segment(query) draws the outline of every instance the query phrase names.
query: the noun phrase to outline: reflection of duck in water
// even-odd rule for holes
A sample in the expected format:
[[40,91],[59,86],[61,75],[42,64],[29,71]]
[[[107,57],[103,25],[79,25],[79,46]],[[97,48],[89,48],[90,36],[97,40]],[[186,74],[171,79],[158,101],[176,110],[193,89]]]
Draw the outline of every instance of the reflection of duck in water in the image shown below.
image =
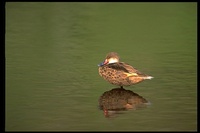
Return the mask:
[[119,62],[119,58],[118,54],[114,52],[109,52],[111,53],[108,53],[104,62],[98,65],[99,67],[99,72],[100,76],[101,76],[106,80],[112,84],[116,85],[121,86],[122,89],[123,87],[124,86],[129,86],[140,82],[146,79],[151,79],[154,77],[150,76],[149,76],[140,72],[131,66],[123,62]]
[[145,107],[149,102],[141,96],[137,94],[130,90],[126,90],[123,88],[115,88],[113,89],[105,92],[100,96],[99,101],[99,105],[100,109],[104,111],[104,115],[107,117],[111,116],[113,112],[116,113],[117,111],[133,109],[136,109],[140,107]]

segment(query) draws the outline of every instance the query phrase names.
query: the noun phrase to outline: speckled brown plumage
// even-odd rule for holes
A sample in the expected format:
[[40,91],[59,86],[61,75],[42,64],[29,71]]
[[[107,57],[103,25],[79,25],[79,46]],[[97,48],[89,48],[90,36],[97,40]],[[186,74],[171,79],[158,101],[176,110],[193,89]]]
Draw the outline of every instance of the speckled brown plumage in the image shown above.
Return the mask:
[[[103,77],[106,80],[112,84],[117,85],[122,87],[123,86],[128,86],[139,83],[140,82],[146,79],[150,79],[154,77],[152,77],[142,73],[136,69],[134,68],[130,65],[123,62],[119,62],[119,57],[117,53],[113,52],[110,53],[108,53],[104,62],[100,65],[99,66],[99,75]],[[116,59],[116,62],[110,63],[109,64],[109,59]]]

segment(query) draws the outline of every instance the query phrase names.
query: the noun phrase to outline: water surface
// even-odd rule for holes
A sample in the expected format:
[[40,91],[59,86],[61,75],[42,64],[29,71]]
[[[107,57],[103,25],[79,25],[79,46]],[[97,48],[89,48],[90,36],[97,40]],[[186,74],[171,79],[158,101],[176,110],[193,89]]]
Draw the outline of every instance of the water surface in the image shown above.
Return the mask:
[[[6,111],[5,128],[6,131],[197,131],[197,126],[197,40],[197,3],[116,3],[68,3],[55,2],[51,3],[41,2],[6,2],[6,31],[5,36],[6,76],[5,101]],[[107,53],[113,51],[118,52],[122,61],[129,63],[139,70],[154,77],[154,79],[145,81],[139,84],[125,88],[133,91],[151,102],[151,105],[144,109],[130,111],[117,115],[117,117],[110,119],[105,118],[102,111],[98,107],[98,99],[104,92],[116,87],[103,80],[98,73],[98,64],[103,61]]]

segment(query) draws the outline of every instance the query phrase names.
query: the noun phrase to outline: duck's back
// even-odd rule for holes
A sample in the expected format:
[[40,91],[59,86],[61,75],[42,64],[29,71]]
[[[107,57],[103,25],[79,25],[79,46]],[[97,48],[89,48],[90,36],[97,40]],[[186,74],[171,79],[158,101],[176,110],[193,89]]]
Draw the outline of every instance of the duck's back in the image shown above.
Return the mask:
[[113,84],[121,86],[127,86],[138,83],[144,80],[144,77],[148,75],[142,73],[128,64],[127,64],[123,62],[118,62],[116,63],[112,63],[99,67],[99,73],[104,79]]

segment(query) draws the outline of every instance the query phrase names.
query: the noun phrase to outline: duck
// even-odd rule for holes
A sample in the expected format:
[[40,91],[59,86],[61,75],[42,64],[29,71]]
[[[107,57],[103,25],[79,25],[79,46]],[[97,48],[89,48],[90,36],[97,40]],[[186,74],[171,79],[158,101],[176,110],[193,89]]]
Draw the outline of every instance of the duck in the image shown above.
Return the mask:
[[121,86],[119,87],[123,88],[123,86],[129,86],[137,84],[147,79],[151,79],[155,77],[153,77],[148,75],[141,72],[135,68],[128,64],[124,62],[120,62],[120,58],[118,54],[119,53],[113,52],[109,52],[106,56],[105,60],[102,63],[98,64],[98,71],[100,76],[104,78],[103,79],[114,85]]

